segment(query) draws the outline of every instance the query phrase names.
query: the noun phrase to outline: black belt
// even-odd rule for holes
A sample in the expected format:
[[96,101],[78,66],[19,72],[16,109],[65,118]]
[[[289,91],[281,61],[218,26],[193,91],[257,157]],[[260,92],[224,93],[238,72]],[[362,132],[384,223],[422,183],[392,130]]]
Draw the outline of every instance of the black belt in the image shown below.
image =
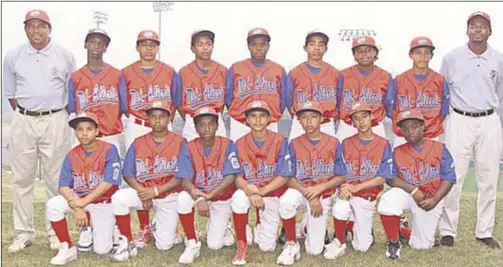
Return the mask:
[[479,117],[488,116],[494,113],[494,109],[486,110],[488,111],[478,112],[467,112],[459,110],[460,109],[453,108],[453,110],[457,113],[465,116],[474,117]]
[[18,105],[17,105],[19,112],[24,115],[33,116],[38,117],[52,114],[60,111],[64,109],[58,109],[47,111],[37,112],[39,111],[31,111],[27,110],[24,108]]

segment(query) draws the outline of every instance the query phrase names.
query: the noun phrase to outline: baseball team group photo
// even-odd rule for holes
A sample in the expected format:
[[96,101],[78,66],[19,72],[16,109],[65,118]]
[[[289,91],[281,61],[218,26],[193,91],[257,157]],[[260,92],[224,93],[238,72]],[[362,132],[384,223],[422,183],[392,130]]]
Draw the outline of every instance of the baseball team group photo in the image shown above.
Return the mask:
[[[254,9],[280,7],[287,3],[241,3],[250,7],[242,25],[231,21],[237,14],[221,21],[228,31],[239,28],[242,35],[227,33],[214,24],[205,24],[197,15],[226,4],[154,2],[148,23],[138,26],[139,19],[113,22],[117,10],[96,11],[94,3],[79,3],[85,10],[94,10],[92,25],[70,17],[55,3],[2,6],[2,48],[2,224],[1,261],[4,266],[281,266],[503,266],[503,174],[503,16],[501,3],[469,7],[452,6],[457,15],[450,20],[415,26],[425,30],[406,34],[407,20],[391,35],[385,20],[379,24],[344,25],[300,30],[294,25],[275,21],[293,19],[293,15],[269,19],[265,12],[254,19]],[[323,8],[323,4],[294,3],[292,14]],[[140,3],[124,3],[122,15],[128,12],[144,13]],[[447,32],[434,24],[456,25],[457,33]],[[7,26],[16,30],[15,43],[4,34]],[[430,3],[415,3],[419,14]],[[121,9],[120,3],[109,3],[101,7]],[[355,13],[361,4],[345,3]],[[190,13],[199,22],[190,24]],[[346,58],[343,64],[333,58]]]

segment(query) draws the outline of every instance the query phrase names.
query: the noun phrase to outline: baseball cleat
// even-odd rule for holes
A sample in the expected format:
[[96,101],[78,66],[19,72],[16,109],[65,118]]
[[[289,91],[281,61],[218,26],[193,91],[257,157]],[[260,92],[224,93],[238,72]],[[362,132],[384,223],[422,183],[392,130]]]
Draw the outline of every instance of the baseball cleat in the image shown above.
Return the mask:
[[246,259],[248,255],[248,244],[245,242],[241,240],[238,240],[237,243],[237,251],[235,256],[232,261],[232,264],[235,265],[245,265],[246,263]]
[[387,245],[386,256],[387,257],[393,260],[401,258],[400,257],[401,247],[401,243],[398,241],[388,241]]
[[142,249],[148,246],[148,243],[152,234],[151,225],[147,225],[143,230],[138,232],[137,235],[137,237],[135,241],[138,248]]
[[60,244],[60,242],[58,238],[56,237],[58,236],[50,236],[49,239],[50,249],[53,250],[59,250]]
[[231,222],[229,221],[223,240],[224,246],[232,246],[234,243],[235,242],[233,233],[234,231],[233,227]]
[[180,257],[178,262],[181,264],[189,264],[193,263],[194,259],[200,256],[201,243],[196,241],[195,239],[191,239],[187,241],[185,249]]
[[130,257],[136,256],[138,254],[138,250],[136,245],[135,242],[128,242],[128,239],[124,236],[122,235],[118,237],[118,246],[112,250],[111,255],[111,257],[112,261],[119,262],[127,260]]
[[77,247],[77,250],[81,252],[86,252],[91,250],[92,248],[93,243],[92,232],[92,228],[90,227],[81,227],[80,230],[80,235]]
[[50,264],[55,265],[64,265],[69,262],[75,260],[77,257],[77,250],[75,246],[70,247],[69,249],[68,244],[67,242],[64,242],[60,244],[60,246],[57,255],[51,259]]
[[301,260],[300,259],[301,255],[300,254],[300,246],[298,242],[289,241],[284,245],[282,253],[278,256],[276,263],[280,265],[293,265],[295,261]]
[[8,252],[12,253],[17,252],[26,248],[29,246],[31,246],[33,242],[32,238],[27,237],[23,236],[17,236],[14,240],[12,244],[9,246],[8,251]]
[[339,240],[336,238],[335,238],[327,245],[325,245],[324,257],[327,259],[332,260],[336,258],[345,254],[346,246],[346,244],[341,244]]

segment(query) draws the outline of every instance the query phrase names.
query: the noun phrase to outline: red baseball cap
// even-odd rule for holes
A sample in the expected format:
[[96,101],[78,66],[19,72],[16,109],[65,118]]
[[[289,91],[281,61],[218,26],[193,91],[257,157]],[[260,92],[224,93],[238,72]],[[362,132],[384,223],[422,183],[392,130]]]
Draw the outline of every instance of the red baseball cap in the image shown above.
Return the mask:
[[305,111],[315,111],[321,114],[323,114],[323,112],[321,106],[318,102],[314,101],[308,101],[298,105],[295,113],[298,117],[299,115],[299,114]]
[[310,32],[306,35],[305,44],[306,46],[310,39],[310,38],[314,36],[320,36],[325,39],[325,45],[328,45],[329,39],[328,35],[323,32],[319,30],[314,30]]
[[399,113],[396,123],[397,127],[401,127],[401,123],[406,120],[410,120],[412,119],[419,120],[423,122],[424,122],[424,119],[421,113],[421,112],[416,109],[409,109],[411,110],[406,110]]
[[370,36],[362,36],[354,39],[352,43],[352,49],[354,49],[361,46],[369,46],[373,47],[377,50],[379,50],[377,46],[374,38]]
[[149,40],[156,41],[154,42],[160,43],[159,35],[154,31],[150,30],[144,30],[139,33],[137,38],[137,42],[145,40]]
[[253,38],[261,37],[265,37],[269,43],[271,39],[271,38],[267,30],[263,28],[254,28],[248,32],[247,42],[249,43]]
[[99,35],[104,36],[107,40],[107,46],[108,46],[111,40],[111,39],[107,33],[107,32],[101,29],[99,29],[95,28],[88,31],[87,36],[86,34],[85,42],[87,42],[88,38],[92,35]]
[[148,104],[148,108],[144,111],[148,114],[150,111],[157,110],[162,110],[167,112],[170,114],[172,113],[169,101],[163,100],[157,100],[159,101],[155,101]]
[[192,33],[191,38],[191,45],[194,45],[197,38],[198,37],[203,36],[207,36],[213,42],[214,42],[214,38],[215,36],[214,32],[213,32],[209,30],[196,30],[196,31]]
[[95,113],[89,112],[82,112],[69,121],[69,125],[75,130],[78,124],[79,123],[84,121],[93,122],[97,128],[99,124],[97,115]]
[[488,22],[489,26],[490,29],[491,27],[491,21],[490,16],[486,13],[482,11],[477,11],[473,13],[468,17],[467,24],[469,24],[471,20],[475,17],[479,16],[483,18]]
[[29,21],[35,19],[41,20],[42,21],[50,25],[51,27],[50,19],[48,15],[45,11],[37,9],[29,11],[28,11],[25,16],[24,24],[25,22],[25,24]]
[[218,113],[213,108],[209,107],[202,107],[198,109],[197,109],[193,118],[194,120],[198,117],[203,116],[213,116],[217,118],[217,121],[219,116]]
[[371,113],[372,113],[372,109],[371,108],[368,104],[361,102],[357,102],[352,105],[349,113],[349,117],[350,117],[356,113],[359,112],[363,111],[367,111]]
[[248,115],[248,113],[252,111],[259,110],[266,111],[270,116],[271,112],[269,105],[266,102],[258,100],[257,100],[249,103],[245,110],[245,114]]
[[413,39],[410,45],[410,51],[411,51],[415,48],[422,47],[426,47],[431,48],[432,52],[435,48],[430,38],[422,36],[421,36]]

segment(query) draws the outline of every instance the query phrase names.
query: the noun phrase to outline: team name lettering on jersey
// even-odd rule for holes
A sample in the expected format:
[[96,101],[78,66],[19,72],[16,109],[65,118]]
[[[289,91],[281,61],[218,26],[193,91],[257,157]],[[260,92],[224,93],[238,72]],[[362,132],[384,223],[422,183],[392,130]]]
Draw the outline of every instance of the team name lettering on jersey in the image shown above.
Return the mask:
[[344,163],[346,170],[348,174],[347,177],[347,181],[354,181],[368,179],[374,177],[377,173],[379,169],[380,166],[377,164],[373,164],[371,160],[365,159],[364,159],[361,165],[359,170],[359,174],[355,173],[358,166],[358,162],[351,162],[345,161]]
[[246,177],[247,181],[253,184],[254,183],[271,181],[274,176],[276,169],[277,165],[276,164],[270,165],[263,161],[259,160],[257,164],[258,169],[257,170],[257,175],[254,174],[254,170],[252,166],[250,164],[246,163],[242,163],[244,172]]
[[406,167],[400,167],[399,170],[403,177],[403,178],[407,183],[415,185],[419,185],[431,182],[431,181],[440,178],[440,165],[432,165],[428,163],[419,163],[419,170],[418,179],[413,170]]
[[300,160],[296,160],[296,176],[298,180],[302,182],[310,180],[315,181],[330,175],[333,175],[335,166],[334,162],[326,163],[320,159],[313,159],[311,163],[311,171],[309,174],[306,169],[307,163]]
[[259,76],[255,79],[253,88],[249,88],[248,83],[246,80],[241,77],[240,76],[237,80],[238,86],[238,97],[242,98],[251,95],[263,93],[269,93],[276,92],[277,88],[276,83],[275,81],[270,81],[264,76]]
[[[372,90],[368,88],[362,88],[359,97],[359,101],[366,103],[370,105],[379,105],[382,101],[383,96],[381,91],[375,92]],[[344,99],[343,102],[344,105],[348,106],[352,105],[355,101],[354,95],[350,89],[344,89],[343,92]]]
[[73,188],[76,194],[80,196],[80,195],[84,195],[89,193],[97,187],[104,179],[104,175],[101,175],[99,172],[95,171],[89,171],[88,176],[89,177],[87,181],[84,174],[80,174],[75,172],[72,172],[73,185]]
[[163,88],[155,83],[155,85],[149,84],[147,95],[146,93],[145,95],[142,89],[131,89],[129,90],[131,97],[131,103],[130,105],[133,110],[140,110],[146,107],[148,102],[159,100],[171,100],[171,94],[170,87],[166,84]]
[[196,109],[207,104],[212,103],[219,102],[224,96],[224,91],[222,87],[216,87],[212,84],[205,83],[203,92],[202,96],[197,89],[191,88],[186,88],[186,102],[192,109]]
[[305,103],[305,102],[309,101],[309,95],[311,95],[305,92],[305,91],[301,89],[297,89],[297,91],[295,91],[297,99],[299,104]]
[[81,109],[84,110],[89,107],[93,107],[111,103],[117,103],[119,100],[118,91],[116,87],[112,85],[109,89],[104,85],[100,85],[96,84],[93,89],[93,91],[89,96],[87,88],[85,92],[83,91],[79,91],[76,93]]
[[440,108],[441,106],[441,99],[436,93],[435,95],[431,97],[427,94],[421,91],[419,91],[417,96],[416,105],[417,108]]
[[157,155],[154,158],[152,163],[147,159],[144,160],[140,159],[136,159],[136,163],[137,179],[142,182],[155,178],[163,177],[170,174],[174,173],[177,169],[177,159],[174,155],[171,160],[169,160],[161,156]]
[[[196,183],[197,188],[204,190],[209,190],[213,189],[219,185],[223,180],[223,174],[218,168],[210,167],[208,167],[206,172],[202,171],[197,171],[195,185]],[[205,176],[207,176],[206,178],[205,180]]]
[[334,87],[330,87],[326,88],[325,86],[319,84],[315,84],[313,90],[313,97],[316,101],[320,102],[328,100],[332,100],[336,99],[336,88]]

